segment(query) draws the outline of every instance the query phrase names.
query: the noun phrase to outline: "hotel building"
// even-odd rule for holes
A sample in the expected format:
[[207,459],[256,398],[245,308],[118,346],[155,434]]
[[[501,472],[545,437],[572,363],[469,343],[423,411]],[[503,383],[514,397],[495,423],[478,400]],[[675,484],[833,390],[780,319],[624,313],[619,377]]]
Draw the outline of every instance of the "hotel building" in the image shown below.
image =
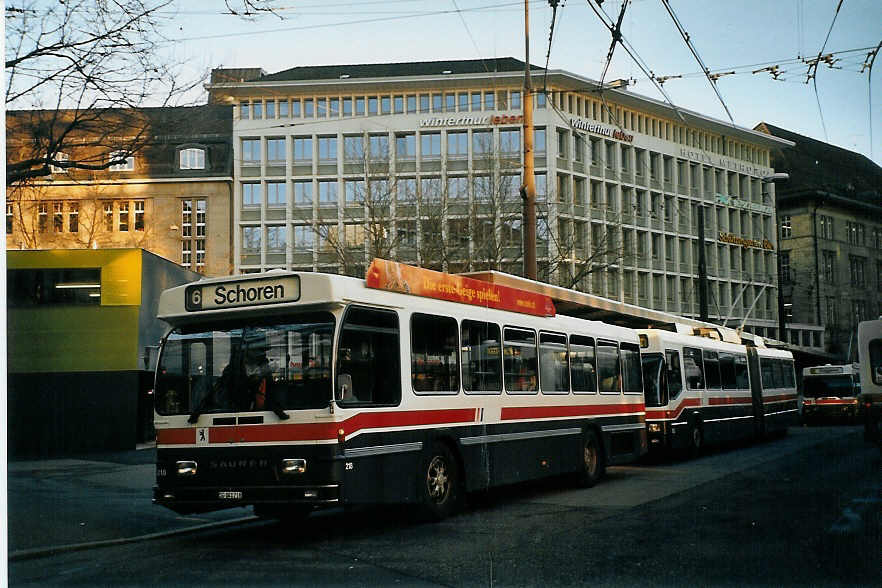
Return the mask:
[[[523,61],[502,58],[486,60],[299,67],[269,75],[258,69],[214,69],[209,86],[209,103],[233,105],[234,195],[232,250],[234,272],[256,272],[279,268],[361,274],[373,255],[454,272],[494,269],[522,275],[521,212]],[[771,175],[770,149],[792,146],[792,142],[685,110],[630,92],[625,84],[600,84],[570,72],[533,70],[537,216],[537,256],[541,280],[645,307],[693,317],[699,317],[699,251],[703,247],[707,261],[709,319],[772,337],[777,335],[777,251],[773,184],[762,181]],[[704,233],[698,232],[703,211]]]

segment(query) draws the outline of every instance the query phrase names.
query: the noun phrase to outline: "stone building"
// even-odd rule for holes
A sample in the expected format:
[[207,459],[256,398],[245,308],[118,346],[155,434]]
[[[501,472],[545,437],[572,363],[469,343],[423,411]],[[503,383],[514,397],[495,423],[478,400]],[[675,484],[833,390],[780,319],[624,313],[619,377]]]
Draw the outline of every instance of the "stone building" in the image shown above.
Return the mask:
[[[6,249],[68,249],[143,248],[193,271],[212,276],[230,274],[230,214],[232,194],[231,109],[217,104],[185,108],[151,108],[97,113],[89,122],[62,134],[53,132],[55,126],[64,126],[76,113],[61,111],[7,111],[7,166],[27,160],[36,141],[59,140],[56,161],[47,175],[7,186],[6,213]],[[105,165],[124,145],[127,150],[119,164]],[[70,162],[84,162],[88,170],[65,166]]]
[[772,165],[790,174],[789,181],[779,185],[778,221],[780,226],[783,295],[792,313],[787,340],[794,344],[821,346],[844,362],[855,360],[856,330],[857,322],[882,315],[882,169],[864,156],[763,122],[756,129],[795,143],[794,148],[772,151]]
[[[454,272],[494,269],[522,275],[521,205],[523,62],[510,58],[481,60],[297,67],[269,75],[258,69],[214,70],[209,87],[210,102],[234,105],[233,134],[235,188],[232,213],[232,261],[236,272],[257,272],[277,268],[362,274],[371,257],[378,256]],[[536,172],[538,205],[537,250],[540,279],[621,301],[691,317],[699,316],[698,280],[699,250],[706,251],[710,319],[772,337],[777,335],[776,238],[774,228],[774,185],[762,181],[773,173],[770,151],[792,142],[675,107],[630,92],[624,83],[604,86],[571,72],[542,70],[533,72]],[[704,210],[704,234],[699,234],[699,214]]]

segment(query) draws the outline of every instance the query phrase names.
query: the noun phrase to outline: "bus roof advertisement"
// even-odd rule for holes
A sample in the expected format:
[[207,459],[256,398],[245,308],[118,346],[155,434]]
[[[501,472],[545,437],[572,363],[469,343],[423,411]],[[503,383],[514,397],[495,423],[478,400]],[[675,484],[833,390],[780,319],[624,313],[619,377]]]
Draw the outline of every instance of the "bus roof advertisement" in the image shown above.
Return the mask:
[[185,297],[186,310],[190,312],[247,306],[296,302],[300,297],[300,282],[298,276],[289,276],[281,278],[271,278],[251,280],[241,280],[229,282],[206,284],[197,284],[187,287]]
[[366,286],[373,288],[510,311],[539,316],[555,316],[556,310],[550,297],[505,286],[494,284],[471,278],[411,266],[381,259],[374,259],[366,274]]

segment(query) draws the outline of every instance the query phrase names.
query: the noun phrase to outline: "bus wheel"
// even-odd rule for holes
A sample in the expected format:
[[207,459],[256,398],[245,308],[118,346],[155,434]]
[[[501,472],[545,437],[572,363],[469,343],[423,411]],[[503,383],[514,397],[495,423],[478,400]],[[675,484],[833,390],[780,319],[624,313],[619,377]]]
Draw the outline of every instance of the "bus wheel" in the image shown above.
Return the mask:
[[439,521],[453,514],[458,509],[460,498],[460,474],[457,462],[449,448],[441,443],[435,443],[432,448],[421,461],[421,465],[418,474],[418,496],[422,513],[427,520]]
[[585,434],[583,439],[582,454],[582,467],[578,477],[579,485],[583,487],[592,487],[604,476],[605,470],[605,459],[602,446],[598,440],[596,435],[593,431],[589,430]]
[[695,422],[692,425],[690,433],[690,442],[688,450],[689,456],[692,458],[699,456],[703,448],[703,432],[700,423]]

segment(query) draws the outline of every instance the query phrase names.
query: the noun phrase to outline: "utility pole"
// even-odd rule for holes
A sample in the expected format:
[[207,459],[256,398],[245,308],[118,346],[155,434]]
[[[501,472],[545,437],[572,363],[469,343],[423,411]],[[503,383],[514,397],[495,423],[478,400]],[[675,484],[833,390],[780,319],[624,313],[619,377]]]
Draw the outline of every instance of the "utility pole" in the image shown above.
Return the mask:
[[525,71],[523,105],[524,165],[523,176],[523,183],[520,190],[523,202],[523,236],[524,258],[524,271],[526,279],[537,280],[536,244],[536,220],[535,199],[536,191],[534,169],[534,140],[533,117],[533,101],[529,52],[529,1],[525,0]]
[[705,232],[704,228],[705,220],[704,218],[705,208],[703,204],[699,204],[698,209],[698,234],[699,238],[698,261],[699,297],[699,319],[706,322],[709,320],[708,305],[708,281],[705,251]]

